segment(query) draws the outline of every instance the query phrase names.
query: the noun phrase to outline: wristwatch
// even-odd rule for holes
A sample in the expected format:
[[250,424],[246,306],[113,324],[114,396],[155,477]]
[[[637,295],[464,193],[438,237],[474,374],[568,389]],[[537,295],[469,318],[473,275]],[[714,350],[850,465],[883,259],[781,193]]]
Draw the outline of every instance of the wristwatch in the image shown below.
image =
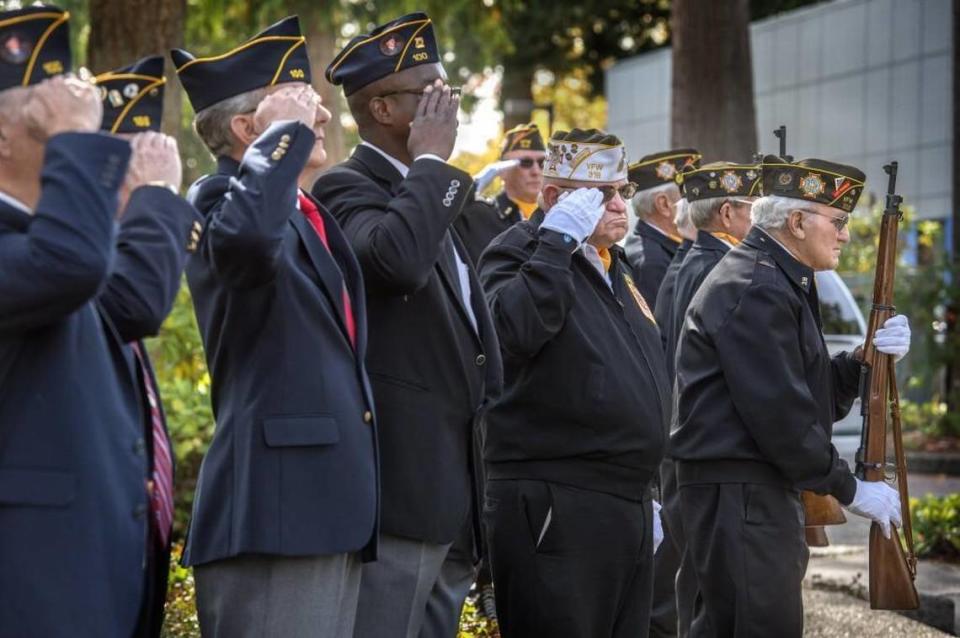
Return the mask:
[[154,186],[163,188],[167,189],[176,195],[179,195],[179,191],[173,185],[168,182],[161,180],[154,180],[147,183],[143,185],[150,186]]

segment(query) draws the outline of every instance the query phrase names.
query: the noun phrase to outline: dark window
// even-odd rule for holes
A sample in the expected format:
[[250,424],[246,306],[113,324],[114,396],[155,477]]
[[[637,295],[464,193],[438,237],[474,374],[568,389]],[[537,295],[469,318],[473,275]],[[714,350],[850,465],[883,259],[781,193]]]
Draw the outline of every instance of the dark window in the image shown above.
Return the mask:
[[820,303],[823,326],[823,334],[828,335],[858,335],[862,333],[858,310],[847,288],[838,275],[831,271],[815,273]]

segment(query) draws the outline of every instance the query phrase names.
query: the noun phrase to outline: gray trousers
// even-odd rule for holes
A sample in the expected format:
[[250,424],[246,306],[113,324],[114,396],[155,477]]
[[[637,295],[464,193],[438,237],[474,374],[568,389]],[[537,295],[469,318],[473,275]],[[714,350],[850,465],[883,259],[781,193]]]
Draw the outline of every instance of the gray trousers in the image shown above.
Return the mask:
[[194,567],[197,603],[201,633],[204,638],[315,638],[348,637],[352,634],[356,611],[362,563],[354,553],[323,556],[293,557],[250,555],[235,557]]
[[356,621],[353,634],[354,638],[453,638],[457,636],[462,606],[475,577],[472,547],[472,526],[469,518],[454,544],[434,544],[382,534],[379,540],[377,561],[363,565]]

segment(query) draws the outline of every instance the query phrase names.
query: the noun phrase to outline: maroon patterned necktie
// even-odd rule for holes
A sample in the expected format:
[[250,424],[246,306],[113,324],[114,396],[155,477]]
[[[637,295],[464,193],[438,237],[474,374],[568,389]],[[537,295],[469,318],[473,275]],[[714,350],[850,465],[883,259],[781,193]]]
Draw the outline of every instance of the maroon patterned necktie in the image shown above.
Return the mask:
[[167,545],[172,526],[174,506],[173,495],[173,472],[171,452],[159,403],[159,398],[150,376],[141,344],[135,341],[130,344],[141,370],[144,390],[149,406],[153,445],[153,466],[151,472],[152,477],[148,485],[148,493],[150,500],[153,524],[162,548]]

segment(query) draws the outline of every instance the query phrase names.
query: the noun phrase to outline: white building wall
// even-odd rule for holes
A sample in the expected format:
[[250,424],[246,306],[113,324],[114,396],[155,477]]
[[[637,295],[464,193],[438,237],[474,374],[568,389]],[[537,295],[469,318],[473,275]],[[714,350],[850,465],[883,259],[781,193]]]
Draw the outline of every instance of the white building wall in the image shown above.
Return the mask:
[[[767,19],[751,25],[754,82],[760,152],[777,152],[777,141],[771,132],[782,123],[788,128],[788,151],[797,158],[817,157],[854,165],[866,171],[868,191],[883,192],[886,182],[881,166],[893,158],[900,162],[898,189],[923,218],[948,218],[950,207],[952,129],[951,86],[951,0],[836,0]],[[631,159],[669,147],[671,56],[667,48],[622,61],[606,72],[609,130],[625,139]]]

